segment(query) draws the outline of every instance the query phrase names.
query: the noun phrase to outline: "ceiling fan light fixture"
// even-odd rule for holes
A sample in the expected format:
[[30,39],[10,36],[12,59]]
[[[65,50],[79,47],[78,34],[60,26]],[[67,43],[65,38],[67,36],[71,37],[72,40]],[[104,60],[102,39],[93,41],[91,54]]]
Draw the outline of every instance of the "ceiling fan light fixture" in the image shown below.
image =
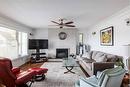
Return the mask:
[[59,25],[57,26],[60,26],[60,28],[63,28],[64,26],[69,27],[75,27],[75,25],[69,25],[75,22],[71,21],[65,22],[63,21],[67,19],[62,18],[58,20],[61,22],[52,21],[50,21],[56,24],[58,24],[55,26]]

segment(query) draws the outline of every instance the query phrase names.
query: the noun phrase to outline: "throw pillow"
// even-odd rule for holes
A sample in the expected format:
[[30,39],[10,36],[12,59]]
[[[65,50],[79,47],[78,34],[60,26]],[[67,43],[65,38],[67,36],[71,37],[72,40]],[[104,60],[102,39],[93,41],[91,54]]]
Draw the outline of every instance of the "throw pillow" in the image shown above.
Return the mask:
[[107,57],[107,62],[116,62],[117,58],[116,55],[109,54],[105,57]]

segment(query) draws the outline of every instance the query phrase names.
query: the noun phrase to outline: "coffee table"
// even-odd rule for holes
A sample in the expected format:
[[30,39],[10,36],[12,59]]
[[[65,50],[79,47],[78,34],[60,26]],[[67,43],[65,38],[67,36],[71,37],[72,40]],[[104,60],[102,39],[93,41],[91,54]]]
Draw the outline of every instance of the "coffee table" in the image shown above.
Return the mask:
[[67,70],[68,71],[64,72],[64,74],[70,72],[74,74],[76,73],[71,70],[75,67],[79,67],[79,65],[76,60],[77,59],[72,58],[74,57],[69,57],[67,58],[63,58],[63,68],[64,66]]

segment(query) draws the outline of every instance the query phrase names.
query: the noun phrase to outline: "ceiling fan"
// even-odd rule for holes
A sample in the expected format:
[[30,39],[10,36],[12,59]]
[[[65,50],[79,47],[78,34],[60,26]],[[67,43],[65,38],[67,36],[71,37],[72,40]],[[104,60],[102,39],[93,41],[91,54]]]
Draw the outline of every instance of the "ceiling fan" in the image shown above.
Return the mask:
[[69,25],[75,22],[72,21],[66,22],[63,21],[67,19],[62,18],[58,20],[60,21],[58,22],[54,21],[50,21],[58,25],[55,26],[60,26],[60,28],[63,28],[64,26],[69,27],[75,27],[75,25]]

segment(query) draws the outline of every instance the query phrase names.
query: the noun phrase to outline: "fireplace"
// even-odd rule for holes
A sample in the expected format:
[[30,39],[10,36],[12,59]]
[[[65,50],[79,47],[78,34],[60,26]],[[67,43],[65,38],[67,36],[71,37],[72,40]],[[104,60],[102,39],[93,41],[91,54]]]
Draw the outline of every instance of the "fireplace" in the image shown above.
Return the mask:
[[68,49],[66,48],[59,48],[57,49],[56,50],[56,58],[67,58],[68,56]]

